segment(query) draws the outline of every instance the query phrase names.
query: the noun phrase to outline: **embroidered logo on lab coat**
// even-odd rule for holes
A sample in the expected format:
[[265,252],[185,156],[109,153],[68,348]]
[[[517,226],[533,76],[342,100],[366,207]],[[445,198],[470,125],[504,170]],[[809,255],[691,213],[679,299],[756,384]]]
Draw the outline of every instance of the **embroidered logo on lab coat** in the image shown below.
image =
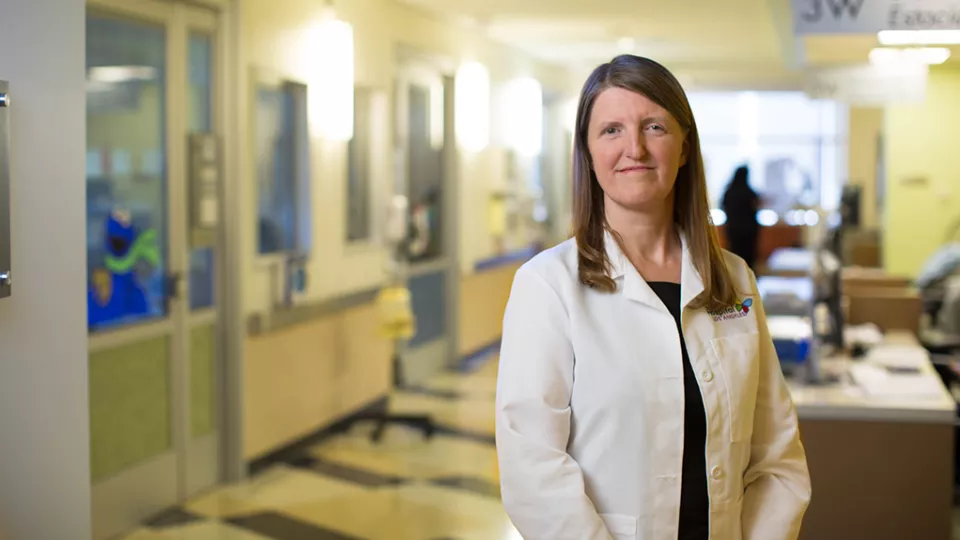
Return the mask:
[[737,319],[745,317],[748,315],[753,302],[751,298],[746,298],[741,302],[737,302],[735,305],[719,311],[713,311],[709,312],[715,321]]

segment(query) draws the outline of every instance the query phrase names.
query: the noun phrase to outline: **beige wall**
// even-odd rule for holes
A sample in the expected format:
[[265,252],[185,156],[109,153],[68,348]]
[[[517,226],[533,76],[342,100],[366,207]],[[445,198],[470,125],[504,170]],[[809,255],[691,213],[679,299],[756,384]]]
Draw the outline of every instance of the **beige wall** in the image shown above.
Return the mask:
[[[377,315],[374,306],[366,306],[265,335],[248,338],[245,343],[244,456],[249,460],[289,443],[387,393],[390,385],[390,344],[376,336]],[[491,111],[497,111],[499,91],[514,76],[535,76],[547,90],[563,92],[569,85],[564,71],[538,64],[521,54],[485,39],[478,28],[437,18],[388,0],[360,0],[337,3],[339,15],[354,27],[357,83],[378,91],[378,140],[374,142],[373,192],[380,204],[393,192],[391,97],[397,47],[402,44],[449,60],[452,68],[470,59],[485,63],[491,75]],[[308,301],[322,301],[378,286],[384,277],[385,252],[376,245],[345,245],[346,144],[322,139],[311,124],[311,148],[313,243]],[[318,22],[325,2],[314,0],[243,0],[241,16],[241,73],[244,80],[240,100],[240,135],[247,149],[252,141],[251,106],[253,78],[259,73],[288,78],[316,88],[325,83],[323,73],[316,72],[315,52],[304,48],[311,28]],[[489,233],[486,200],[490,187],[501,185],[506,171],[496,137],[498,125],[491,125],[491,147],[479,153],[458,155],[460,209],[458,213],[461,256],[459,262],[465,274],[472,274],[475,262],[495,254]],[[463,352],[492,342],[499,336],[500,319],[514,270],[502,269],[465,278],[461,286],[464,295],[460,319]],[[241,270],[246,314],[267,312],[273,305],[268,262],[256,254],[256,183],[253,156],[247,151],[239,182],[244,220],[244,264]]]
[[883,221],[884,239],[884,267],[893,273],[916,276],[923,264],[943,243],[949,228],[960,216],[960,154],[951,147],[960,137],[960,69],[954,65],[931,67],[926,100],[922,105],[889,107],[885,112],[884,126],[887,169],[887,191]]
[[879,218],[876,205],[877,163],[877,149],[878,139],[883,129],[883,108],[871,108],[851,107],[849,118],[849,184],[862,186],[861,220],[863,228],[876,228],[879,224]]
[[[377,338],[378,314],[375,305],[368,305],[320,318],[282,331],[246,339],[244,430],[244,457],[249,460],[258,458],[351,413],[385,395],[390,389],[391,366],[389,342]],[[519,262],[464,276],[460,284],[461,301],[458,319],[460,338],[458,353],[464,357],[496,342],[501,335],[502,317]]]
[[458,351],[463,356],[476,352],[498,340],[501,334],[503,313],[508,299],[514,276],[520,264],[515,264],[495,268],[490,270],[465,276],[461,282],[460,291],[459,331],[460,339]]
[[[479,29],[453,21],[442,20],[388,0],[361,0],[338,3],[339,15],[354,26],[357,83],[381,90],[384,105],[389,101],[395,69],[395,49],[400,43],[448,59],[454,67],[467,60],[483,61],[490,71],[494,100],[504,83],[517,75],[536,76],[546,88],[563,91],[570,87],[565,71],[548,67],[483,37]],[[346,143],[323,140],[314,134],[312,143],[313,260],[309,266],[312,286],[307,297],[320,300],[377,286],[383,278],[384,251],[377,246],[347,246],[343,240],[345,224]],[[249,81],[240,101],[241,111],[250,111],[249,77],[255,68],[315,86],[323,84],[323,74],[315,71],[315,52],[304,48],[310,29],[318,22],[324,3],[314,0],[245,0],[242,4],[242,72]],[[494,254],[488,233],[485,206],[487,186],[501,184],[504,168],[493,145],[482,153],[458,156],[461,202],[459,237],[462,243],[461,266],[466,270],[472,269],[474,262]],[[256,256],[256,200],[253,156],[243,164],[243,214],[251,216],[244,229],[246,257],[243,280],[247,292],[244,299],[247,313],[267,310],[271,304],[270,279],[262,258]],[[381,204],[392,190],[391,122],[386,109],[379,122],[381,138],[375,146],[374,190]],[[244,139],[249,141],[249,113],[245,113]],[[498,133],[496,124],[490,132]]]
[[311,433],[385,395],[390,381],[390,345],[386,340],[376,339],[378,316],[375,306],[367,305],[324,317],[280,331],[247,339],[244,381],[244,457],[250,461]]

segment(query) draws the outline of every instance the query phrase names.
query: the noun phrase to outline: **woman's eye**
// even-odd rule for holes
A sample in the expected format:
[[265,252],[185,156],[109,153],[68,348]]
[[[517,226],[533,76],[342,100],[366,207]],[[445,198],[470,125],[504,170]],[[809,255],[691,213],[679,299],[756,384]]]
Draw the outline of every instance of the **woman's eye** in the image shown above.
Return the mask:
[[653,124],[648,127],[648,129],[661,132],[665,131],[663,127],[659,125]]
[[614,127],[609,127],[605,129],[604,128],[603,134],[608,135],[616,134],[618,130],[618,128]]

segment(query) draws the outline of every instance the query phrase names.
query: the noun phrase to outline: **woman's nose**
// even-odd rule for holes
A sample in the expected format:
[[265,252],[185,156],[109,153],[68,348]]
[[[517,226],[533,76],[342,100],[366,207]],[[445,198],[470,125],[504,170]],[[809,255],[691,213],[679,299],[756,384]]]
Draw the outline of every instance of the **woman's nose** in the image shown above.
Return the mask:
[[629,146],[627,154],[632,159],[639,161],[645,158],[648,152],[647,151],[646,142],[642,130],[641,130],[634,133],[628,138]]

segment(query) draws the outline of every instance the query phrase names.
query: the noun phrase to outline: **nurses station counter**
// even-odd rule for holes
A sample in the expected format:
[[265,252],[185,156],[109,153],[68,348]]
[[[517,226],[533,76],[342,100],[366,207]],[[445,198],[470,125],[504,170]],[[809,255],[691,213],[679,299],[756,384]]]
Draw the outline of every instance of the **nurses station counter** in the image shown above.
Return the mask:
[[[954,488],[954,429],[957,405],[934,369],[925,351],[909,333],[887,333],[863,357],[855,359],[842,355],[821,359],[821,372],[827,383],[807,384],[795,377],[788,377],[788,384],[798,412],[802,440],[806,450],[813,488],[812,502],[805,518],[801,536],[802,540],[947,540],[951,538],[951,518]],[[784,326],[775,316],[771,316],[771,327]]]

